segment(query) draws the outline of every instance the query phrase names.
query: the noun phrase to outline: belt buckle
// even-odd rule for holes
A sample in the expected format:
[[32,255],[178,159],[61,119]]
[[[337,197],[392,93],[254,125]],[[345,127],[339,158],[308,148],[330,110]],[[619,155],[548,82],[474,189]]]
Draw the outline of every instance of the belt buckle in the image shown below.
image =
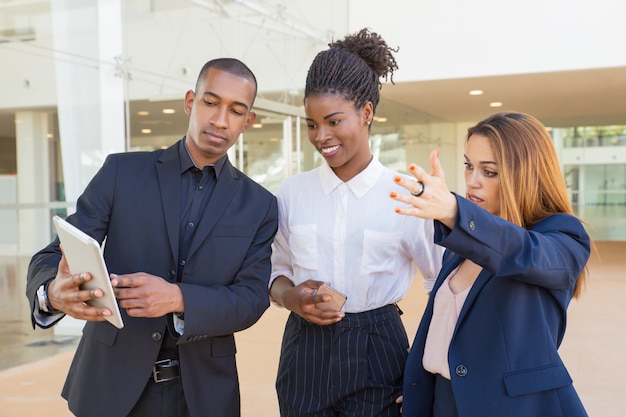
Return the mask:
[[[169,359],[166,359],[155,362],[153,368],[153,378],[155,383],[158,383],[170,381],[176,379],[180,377],[179,369],[179,362],[176,360]],[[163,370],[170,369],[175,367],[178,371],[175,375],[167,377],[161,377],[160,374]]]

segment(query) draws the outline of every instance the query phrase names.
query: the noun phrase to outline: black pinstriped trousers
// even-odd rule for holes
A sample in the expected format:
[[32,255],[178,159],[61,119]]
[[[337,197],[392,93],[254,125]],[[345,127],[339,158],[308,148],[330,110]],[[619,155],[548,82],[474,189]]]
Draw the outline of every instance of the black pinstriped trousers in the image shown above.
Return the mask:
[[281,417],[324,417],[347,416],[372,417],[400,417],[400,406],[394,402],[401,393],[403,372],[408,352],[408,339],[396,305],[387,306],[362,313],[347,314],[339,323],[327,326],[319,326],[306,321],[294,313],[289,315],[283,338],[276,386]]

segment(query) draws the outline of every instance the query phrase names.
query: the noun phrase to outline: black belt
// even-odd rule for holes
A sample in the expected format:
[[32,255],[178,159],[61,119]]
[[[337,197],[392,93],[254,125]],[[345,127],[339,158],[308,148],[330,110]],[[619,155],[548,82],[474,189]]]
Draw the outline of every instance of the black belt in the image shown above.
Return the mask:
[[160,360],[154,363],[153,370],[153,378],[155,383],[159,383],[169,381],[180,378],[180,369],[179,360],[165,359],[164,360]]

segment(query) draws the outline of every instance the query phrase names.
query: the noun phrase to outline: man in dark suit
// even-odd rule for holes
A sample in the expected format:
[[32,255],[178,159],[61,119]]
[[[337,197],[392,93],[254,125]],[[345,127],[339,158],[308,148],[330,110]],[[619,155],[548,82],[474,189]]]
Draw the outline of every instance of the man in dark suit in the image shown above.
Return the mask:
[[89,273],[71,274],[57,240],[33,256],[29,268],[26,294],[32,306],[34,326],[51,327],[66,314],[87,321],[62,393],[73,413],[80,417],[157,416],[240,416],[239,388],[236,365],[234,333],[254,324],[269,305],[268,286],[271,246],[277,227],[276,197],[231,166],[226,153],[241,133],[250,127],[256,116],[252,109],[257,87],[254,75],[244,64],[234,59],[224,58],[207,62],[201,70],[195,90],[186,92],[183,108],[190,117],[187,136],[166,150],[110,155],[77,201],[77,210],[67,220],[100,242],[106,239],[104,255],[123,317],[125,327],[118,329],[103,319],[112,312],[106,309],[87,306],[85,302],[103,295],[101,290],[80,290],[79,286],[92,278]]

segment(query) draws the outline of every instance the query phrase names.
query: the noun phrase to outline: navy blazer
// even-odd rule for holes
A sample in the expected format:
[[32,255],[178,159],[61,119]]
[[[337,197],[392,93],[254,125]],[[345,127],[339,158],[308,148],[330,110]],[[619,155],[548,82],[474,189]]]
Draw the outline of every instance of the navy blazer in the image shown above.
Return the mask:
[[[222,169],[204,215],[194,236],[180,283],[185,303],[184,333],[178,340],[182,379],[186,399],[191,416],[240,416],[239,390],[235,360],[235,342],[233,333],[248,327],[257,321],[269,305],[268,283],[271,270],[271,246],[277,227],[277,202],[273,195],[233,167],[227,159]],[[109,272],[119,274],[146,272],[174,282],[178,264],[180,193],[181,176],[178,152],[180,141],[166,150],[110,155],[77,202],[76,213],[67,219],[100,242],[106,238],[104,256]],[[143,391],[159,351],[162,337],[172,323],[171,314],[158,318],[132,318],[122,310],[125,327],[119,330],[107,322],[87,322],[62,393],[68,401],[70,410],[79,416],[106,417],[127,415]],[[33,301],[38,285],[56,275],[60,255],[58,239],[33,257],[29,269],[27,295]]]
[[403,391],[403,417],[432,417],[435,376],[424,369],[422,364],[425,342],[432,315],[435,295],[445,279],[464,259],[470,259],[483,268],[472,287],[463,306],[449,346],[448,359],[454,396],[459,417],[578,417],[587,415],[557,350],[562,342],[566,325],[566,311],[572,297],[575,281],[584,269],[590,254],[590,240],[580,221],[572,216],[564,214],[554,215],[544,219],[529,230],[514,225],[457,196],[459,210],[455,226],[452,231],[436,221],[435,242],[447,248],[442,268],[429,299],[406,364]]

